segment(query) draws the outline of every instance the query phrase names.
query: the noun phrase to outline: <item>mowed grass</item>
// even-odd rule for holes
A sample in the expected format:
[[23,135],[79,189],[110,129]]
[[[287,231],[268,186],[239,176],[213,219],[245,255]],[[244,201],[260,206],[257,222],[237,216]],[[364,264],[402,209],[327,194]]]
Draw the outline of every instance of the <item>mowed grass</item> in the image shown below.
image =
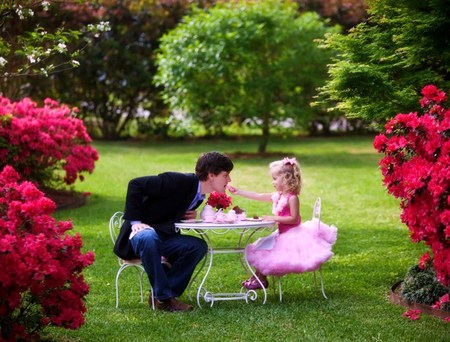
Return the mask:
[[[74,231],[82,235],[85,250],[95,251],[96,262],[83,273],[91,288],[87,300],[86,323],[76,331],[48,328],[44,337],[62,341],[408,341],[450,341],[450,324],[425,314],[417,321],[411,321],[401,316],[406,309],[388,302],[388,293],[391,286],[403,278],[409,267],[415,264],[426,248],[423,244],[414,244],[409,240],[408,229],[400,222],[398,201],[386,193],[378,166],[380,157],[373,148],[371,137],[339,137],[334,138],[307,138],[270,141],[269,152],[281,152],[286,156],[296,156],[301,165],[304,183],[301,199],[301,213],[304,220],[310,218],[314,201],[319,195],[322,199],[322,221],[338,226],[338,238],[334,248],[335,256],[322,267],[328,299],[323,298],[319,288],[315,288],[313,274],[289,275],[283,278],[283,302],[280,303],[270,283],[268,302],[262,306],[261,295],[255,302],[231,301],[215,303],[211,308],[207,303],[189,313],[163,313],[150,310],[146,303],[140,303],[136,272],[127,269],[121,276],[120,309],[115,308],[115,277],[118,268],[108,231],[108,220],[115,211],[123,210],[128,181],[134,177],[169,171],[193,172],[196,160],[202,152],[213,150],[224,152],[255,152],[258,143],[250,140],[223,140],[168,142],[97,142],[93,144],[101,154],[94,173],[86,177],[86,181],[77,185],[76,190],[92,192],[91,198],[85,207],[55,213],[58,220],[73,220]],[[273,191],[267,165],[275,158],[256,157],[248,159],[234,159],[235,167],[231,175],[233,186],[263,192]],[[207,282],[208,291],[239,292],[241,282],[246,276],[236,255],[216,255],[214,269]],[[251,201],[235,196],[232,203],[246,209],[249,214],[265,214],[271,211],[270,204]],[[237,234],[213,237],[215,245],[222,246],[237,243]],[[186,293],[181,299],[189,300]]]

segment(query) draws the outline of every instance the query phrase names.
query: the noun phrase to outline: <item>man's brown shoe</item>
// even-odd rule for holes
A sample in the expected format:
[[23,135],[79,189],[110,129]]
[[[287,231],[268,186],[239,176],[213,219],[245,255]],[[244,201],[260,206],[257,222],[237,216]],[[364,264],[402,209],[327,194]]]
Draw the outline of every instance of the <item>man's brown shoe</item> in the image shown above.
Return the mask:
[[155,306],[156,310],[162,311],[166,311],[170,312],[174,311],[171,304],[171,298],[163,300],[155,300]]
[[181,311],[189,311],[193,310],[193,306],[182,302],[178,300],[175,298],[168,298],[170,299],[160,300],[156,300],[155,302],[155,306],[157,310],[170,312]]
[[171,304],[174,311],[189,311],[193,310],[193,306],[189,304],[184,303],[175,298],[171,298]]

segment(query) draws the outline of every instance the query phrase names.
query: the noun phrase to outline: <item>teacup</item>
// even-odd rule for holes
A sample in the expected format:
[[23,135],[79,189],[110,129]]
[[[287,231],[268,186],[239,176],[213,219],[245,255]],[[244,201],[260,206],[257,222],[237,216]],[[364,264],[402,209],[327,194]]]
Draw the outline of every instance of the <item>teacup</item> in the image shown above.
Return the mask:
[[227,215],[227,221],[231,221],[232,222],[236,221],[237,217],[236,212],[234,210],[230,210]]
[[214,215],[209,214],[205,214],[207,215],[204,215],[204,219],[203,221],[207,223],[211,223],[215,221],[215,215],[213,214]]
[[240,220],[244,220],[246,219],[246,215],[245,211],[241,212],[243,213],[237,214],[237,219]]

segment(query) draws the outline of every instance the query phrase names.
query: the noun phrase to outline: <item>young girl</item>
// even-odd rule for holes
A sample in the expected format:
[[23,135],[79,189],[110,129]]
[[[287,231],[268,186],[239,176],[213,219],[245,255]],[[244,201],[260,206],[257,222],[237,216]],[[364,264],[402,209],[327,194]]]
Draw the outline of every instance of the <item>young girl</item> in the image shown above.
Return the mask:
[[[252,244],[248,245],[245,252],[249,263],[255,268],[255,272],[264,287],[268,287],[267,275],[274,275],[279,276],[290,273],[300,273],[317,269],[333,255],[332,246],[336,242],[337,228],[320,222],[320,227],[317,219],[301,223],[299,196],[301,189],[301,173],[299,165],[295,158],[284,158],[283,160],[275,161],[269,165],[273,181],[272,182],[276,192],[272,193],[259,193],[237,189],[229,186],[229,191],[233,194],[260,201],[273,202],[273,216],[262,216],[263,220],[271,220],[278,223],[278,230],[267,237],[261,238]],[[254,276],[242,283],[247,289],[260,289],[261,285]]]

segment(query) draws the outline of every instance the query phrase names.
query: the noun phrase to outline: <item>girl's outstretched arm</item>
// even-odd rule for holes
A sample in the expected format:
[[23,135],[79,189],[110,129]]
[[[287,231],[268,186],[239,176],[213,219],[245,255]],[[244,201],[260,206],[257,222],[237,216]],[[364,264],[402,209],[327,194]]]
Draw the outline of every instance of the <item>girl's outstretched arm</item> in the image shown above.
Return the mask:
[[235,188],[231,186],[227,186],[227,188],[232,194],[237,195],[248,198],[254,200],[262,201],[267,202],[271,202],[272,200],[272,193],[260,193],[249,191],[242,190]]

